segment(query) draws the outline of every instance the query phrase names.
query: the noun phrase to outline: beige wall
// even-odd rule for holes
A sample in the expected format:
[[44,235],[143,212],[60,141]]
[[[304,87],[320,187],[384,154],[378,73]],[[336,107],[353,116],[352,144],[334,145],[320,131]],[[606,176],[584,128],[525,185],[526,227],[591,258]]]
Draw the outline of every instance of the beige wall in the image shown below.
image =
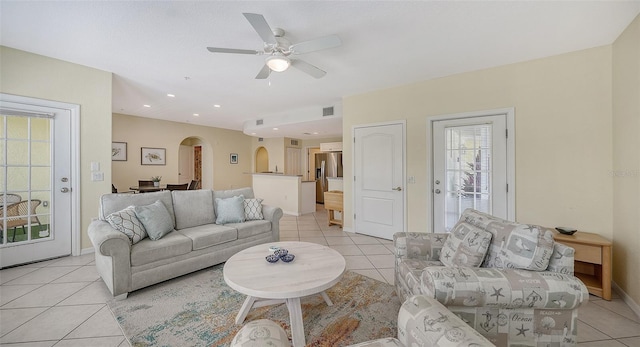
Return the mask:
[[612,167],[611,72],[611,46],[606,46],[547,58],[452,76],[345,98],[343,119],[345,176],[345,225],[352,228],[352,164],[352,129],[354,125],[405,119],[407,128],[407,176],[415,176],[416,184],[406,185],[408,197],[408,230],[424,231],[429,222],[426,207],[429,196],[427,179],[429,140],[426,135],[427,116],[510,107],[515,107],[516,177],[516,219],[521,222],[534,223],[549,226],[572,226],[584,231],[599,233],[610,239],[612,235],[612,202],[611,171]]
[[255,159],[258,148],[263,147],[267,150],[268,156],[268,171],[273,171],[284,172],[285,164],[284,138],[263,138],[263,141],[259,142],[257,137],[251,137],[251,155],[250,159],[251,163],[250,170],[255,173]]
[[[113,141],[122,142],[127,142],[128,161],[112,161],[112,170],[113,182],[120,191],[137,184],[139,179],[148,179],[152,176],[162,176],[162,184],[173,183],[178,183],[178,153],[181,142],[187,138],[194,137],[199,138],[203,144],[203,177],[202,188],[214,189],[219,190],[251,186],[251,175],[245,173],[251,172],[251,138],[239,131],[160,120],[113,113],[113,123],[112,127]],[[140,165],[141,147],[157,147],[166,149],[166,166]],[[238,154],[238,164],[230,164],[229,156],[232,152]]]
[[[110,150],[111,106],[112,78],[111,73],[6,47],[0,46],[0,92],[16,95],[51,100],[80,105],[80,165],[81,175],[80,179],[81,233],[81,248],[92,248],[86,232],[92,217],[97,215],[99,196],[110,191]],[[106,180],[97,182],[91,181],[90,165],[92,161],[100,163]]]
[[640,16],[638,16],[616,41],[613,45],[613,191],[613,262],[614,280],[636,303],[640,303],[640,274],[638,267],[640,260],[640,210],[640,56]]

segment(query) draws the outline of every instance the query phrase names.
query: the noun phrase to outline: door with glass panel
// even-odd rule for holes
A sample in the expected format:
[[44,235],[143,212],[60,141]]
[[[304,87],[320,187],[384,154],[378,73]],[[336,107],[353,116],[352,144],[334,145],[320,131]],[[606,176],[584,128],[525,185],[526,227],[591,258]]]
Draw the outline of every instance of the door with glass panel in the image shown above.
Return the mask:
[[440,120],[432,123],[433,175],[432,189],[433,205],[433,232],[447,232],[452,229],[465,209],[471,208],[506,219],[509,217],[508,166],[507,116],[503,115]]
[[4,267],[71,254],[71,225],[70,168],[71,148],[70,144],[71,112],[68,110],[9,102],[1,102],[0,108],[0,267]]

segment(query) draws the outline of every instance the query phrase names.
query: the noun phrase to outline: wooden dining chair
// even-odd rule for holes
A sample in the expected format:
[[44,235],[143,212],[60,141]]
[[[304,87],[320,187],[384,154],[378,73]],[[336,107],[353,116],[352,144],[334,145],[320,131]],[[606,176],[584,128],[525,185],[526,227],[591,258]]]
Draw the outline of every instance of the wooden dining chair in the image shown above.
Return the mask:
[[24,228],[30,224],[28,223],[42,225],[36,215],[36,208],[41,204],[41,200],[35,199],[30,200],[26,200],[15,203],[0,209],[0,231],[4,227],[4,223],[1,223],[2,219],[6,219],[6,223],[7,229],[13,229],[13,233],[11,242],[15,241],[16,232],[18,227],[22,227],[23,232],[26,236],[27,230]]
[[200,180],[192,180],[189,184],[188,188],[186,189],[190,190],[194,190],[199,189]]
[[171,191],[174,190],[187,190],[188,184],[189,183],[184,183],[186,184],[167,184],[166,189]]

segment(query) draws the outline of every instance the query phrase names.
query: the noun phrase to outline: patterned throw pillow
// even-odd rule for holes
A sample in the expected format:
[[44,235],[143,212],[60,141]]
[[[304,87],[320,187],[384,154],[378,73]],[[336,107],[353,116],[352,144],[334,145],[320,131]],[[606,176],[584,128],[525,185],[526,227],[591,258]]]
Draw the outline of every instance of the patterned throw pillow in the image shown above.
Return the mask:
[[134,210],[134,206],[130,206],[120,211],[116,212],[109,215],[104,219],[115,229],[127,235],[133,245],[134,244],[147,237],[147,233],[143,225],[137,217]]
[[136,216],[137,216],[144,226],[150,239],[155,241],[158,240],[173,230],[174,226],[174,222],[165,205],[159,200],[158,200],[152,204],[144,206],[137,206],[134,208]]
[[488,232],[468,223],[461,221],[455,225],[445,243],[440,255],[440,261],[446,266],[479,267],[482,263],[490,244],[492,235]]
[[241,223],[245,221],[244,198],[243,194],[229,198],[223,199],[219,198],[215,198],[215,202],[216,224]]
[[471,209],[466,209],[459,219],[492,233],[491,243],[482,267],[495,268],[514,268],[539,271],[546,270],[554,250],[553,232],[546,228],[534,225],[522,224],[508,221]]
[[244,208],[245,220],[263,220],[264,218],[262,211],[262,203],[263,199],[259,198],[254,199],[244,199]]

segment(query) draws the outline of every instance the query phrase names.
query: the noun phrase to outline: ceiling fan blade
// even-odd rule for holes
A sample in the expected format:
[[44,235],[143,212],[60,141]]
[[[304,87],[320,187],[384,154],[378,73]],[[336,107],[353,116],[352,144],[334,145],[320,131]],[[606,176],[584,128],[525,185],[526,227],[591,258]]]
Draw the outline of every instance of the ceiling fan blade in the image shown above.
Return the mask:
[[255,78],[256,79],[265,79],[269,77],[271,70],[266,64],[265,64],[261,70]]
[[339,46],[342,44],[341,39],[336,35],[330,35],[294,44],[290,48],[293,54],[300,54],[307,53]]
[[296,68],[308,74],[317,79],[321,78],[326,75],[326,72],[318,68],[317,67],[306,62],[301,60],[291,60],[291,65]]
[[244,54],[259,55],[264,53],[261,51],[252,50],[240,49],[222,48],[214,47],[207,47],[207,50],[213,53],[227,53],[240,54]]
[[273,44],[277,44],[276,38],[273,34],[272,30],[268,24],[263,16],[259,14],[247,13],[242,13],[249,22],[265,43]]

